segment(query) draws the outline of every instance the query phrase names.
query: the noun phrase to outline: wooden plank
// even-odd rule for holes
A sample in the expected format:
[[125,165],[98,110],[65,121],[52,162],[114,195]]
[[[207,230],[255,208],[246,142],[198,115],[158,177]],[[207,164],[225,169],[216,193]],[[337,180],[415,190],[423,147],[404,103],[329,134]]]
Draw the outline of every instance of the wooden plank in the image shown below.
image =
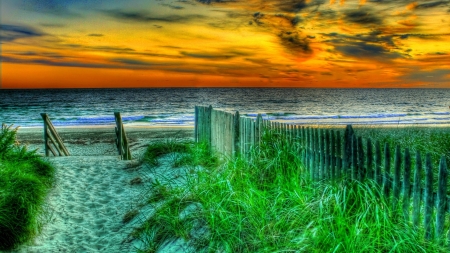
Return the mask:
[[331,151],[330,153],[331,157],[330,166],[330,176],[332,180],[336,179],[337,176],[336,171],[336,135],[334,130],[331,130],[330,137],[330,147]]
[[404,169],[403,186],[402,184],[403,190],[403,207],[402,207],[405,220],[408,222],[410,221],[410,211],[411,185],[410,180],[411,182],[411,158],[409,148],[405,148],[404,159]]
[[351,173],[350,175],[352,180],[357,180],[358,178],[358,169],[359,171],[358,164],[358,157],[357,138],[355,134],[353,134],[352,137],[352,142],[351,149],[352,147],[351,158]]
[[48,128],[46,120],[45,121],[46,114],[42,113],[41,112],[42,119],[43,117],[44,125],[44,138],[45,156],[47,156],[48,158],[49,154],[49,150],[48,146],[49,148],[48,133]]
[[197,142],[198,142],[198,106],[195,106],[194,113],[194,141]]
[[117,138],[118,142],[117,142],[119,154],[121,156],[123,156],[123,133],[122,129],[123,125],[122,124],[122,120],[119,112],[114,112],[116,124],[117,132],[116,130]]
[[319,139],[320,155],[319,160],[320,158],[320,165],[319,171],[320,169],[319,175],[319,179],[321,180],[325,179],[325,136],[324,131],[323,129],[319,129]]
[[438,187],[437,196],[437,210],[436,217],[435,238],[440,239],[443,234],[444,230],[445,219],[447,200],[447,194],[448,174],[446,162],[445,155],[442,155],[440,160],[439,169]]
[[323,132],[325,132],[324,145],[324,155],[325,159],[324,170],[324,178],[329,179],[331,178],[330,159],[330,136],[329,129],[327,129]]
[[316,128],[314,128],[314,158],[313,162],[314,170],[314,180],[317,181],[320,179],[319,157],[319,152],[320,148],[319,143],[319,130]]
[[336,134],[336,172],[336,178],[338,178],[338,179],[342,177],[342,165],[343,163],[342,158],[342,154],[341,137],[341,133],[338,131]]
[[351,125],[347,125],[344,134],[344,139],[343,146],[344,144],[343,157],[343,169],[343,174],[348,175],[348,171],[351,171],[352,163],[352,140],[354,133]]
[[401,152],[400,147],[398,144],[396,147],[394,161],[394,173],[393,192],[393,203],[394,211],[397,207],[397,205],[400,197],[401,185],[401,179],[400,181],[401,173]]
[[367,160],[366,158],[367,164],[366,166],[367,170],[367,177],[370,179],[374,180],[375,178],[373,166],[373,149],[372,142],[370,138],[368,138],[366,143],[367,155],[366,154]]
[[390,198],[391,184],[390,171],[391,157],[390,152],[389,143],[385,143],[384,150],[384,169],[385,169],[383,185],[383,192],[386,198],[389,200]]
[[54,156],[57,156],[55,151],[52,146],[53,145],[56,149],[58,153],[58,156],[62,156],[63,154],[62,150],[57,146],[57,143],[53,137],[47,132],[48,139],[52,145],[51,146],[48,142],[48,147],[51,151]]
[[381,164],[382,159],[381,150],[381,146],[379,141],[377,140],[375,144],[375,179],[378,185],[380,186],[382,185],[382,181]]
[[62,140],[51,122],[47,114],[45,113],[41,113],[41,115],[44,121],[44,132],[45,130],[44,138],[45,140],[45,134],[47,137],[47,142],[45,143],[48,143],[48,137],[52,135],[54,138],[54,146],[65,155],[67,156],[71,155],[70,154],[64,145]]
[[362,136],[358,137],[357,142],[358,148],[357,146],[358,154],[358,167],[357,165],[358,171],[358,180],[363,181],[366,175],[365,168],[365,158],[364,154]]
[[415,158],[414,182],[413,187],[413,213],[412,218],[414,227],[417,228],[419,225],[420,216],[421,202],[421,192],[422,162],[421,158],[420,151],[416,151]]
[[425,167],[425,194],[424,198],[425,204],[425,214],[424,221],[425,235],[425,239],[429,240],[431,237],[432,227],[431,229],[432,222],[431,222],[433,211],[433,191],[432,187],[433,183],[433,174],[432,167],[431,154],[428,153],[426,156]]

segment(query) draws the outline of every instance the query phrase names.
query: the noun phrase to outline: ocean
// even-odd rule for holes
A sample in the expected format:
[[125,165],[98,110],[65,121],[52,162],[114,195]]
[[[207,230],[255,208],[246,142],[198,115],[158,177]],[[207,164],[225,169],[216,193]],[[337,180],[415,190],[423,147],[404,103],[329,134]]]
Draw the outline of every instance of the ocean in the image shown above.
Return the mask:
[[196,105],[207,106],[230,112],[239,111],[242,116],[254,117],[261,113],[265,119],[305,125],[329,125],[362,124],[369,125],[386,124],[441,125],[450,123],[450,89],[304,89],[222,88],[169,88],[165,89],[54,89],[32,90],[0,90],[0,123],[24,127],[39,127],[43,125],[40,113],[47,113],[55,126],[79,126],[114,125],[114,112],[121,112],[124,124],[131,126],[194,126],[194,109]]

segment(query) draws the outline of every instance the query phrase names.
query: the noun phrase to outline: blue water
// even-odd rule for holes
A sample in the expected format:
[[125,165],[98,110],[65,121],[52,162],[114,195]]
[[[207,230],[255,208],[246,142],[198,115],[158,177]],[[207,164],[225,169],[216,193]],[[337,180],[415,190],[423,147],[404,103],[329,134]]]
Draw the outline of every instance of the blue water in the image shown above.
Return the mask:
[[277,89],[193,88],[191,89],[78,89],[56,90],[0,90],[0,123],[11,124],[24,127],[42,126],[41,113],[46,112],[55,126],[104,125],[114,125],[114,111],[120,111],[125,125],[148,126],[194,126],[194,105],[210,106],[229,112],[239,111],[243,115],[254,117],[260,112],[266,119],[282,121],[297,124],[450,124],[450,89]]

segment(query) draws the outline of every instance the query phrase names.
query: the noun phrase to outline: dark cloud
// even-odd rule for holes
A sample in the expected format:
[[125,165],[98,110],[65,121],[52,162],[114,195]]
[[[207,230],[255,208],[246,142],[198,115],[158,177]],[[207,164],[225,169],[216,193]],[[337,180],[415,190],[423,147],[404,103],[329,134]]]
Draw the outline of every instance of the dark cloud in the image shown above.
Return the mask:
[[450,1],[436,1],[434,2],[418,4],[416,7],[416,9],[423,9],[436,7],[441,6],[448,6],[450,2]]
[[91,4],[97,2],[101,2],[101,0],[94,0],[90,1],[86,0],[19,0],[19,2],[24,9],[31,11],[37,12],[54,15],[64,17],[75,17],[80,15],[72,10],[71,11],[71,7],[75,4],[85,4],[83,5]]
[[392,52],[384,47],[380,45],[373,44],[364,42],[351,42],[349,43],[341,44],[335,46],[335,49],[341,53],[347,56],[358,58],[362,58],[371,59],[369,58],[380,60],[388,60],[398,58],[404,58],[400,53]]
[[103,10],[102,12],[111,17],[118,19],[139,22],[185,22],[194,19],[200,19],[205,17],[201,15],[182,15],[184,16],[177,15],[173,15],[159,16],[155,15],[142,11],[143,12],[126,11],[115,9],[117,10]]
[[374,24],[378,25],[382,23],[382,19],[378,16],[375,14],[371,12],[373,11],[367,8],[360,8],[362,9],[350,10],[345,12],[344,14],[345,20],[346,20],[350,22],[365,25],[370,25]]
[[243,56],[249,56],[250,54],[245,52],[235,51],[228,51],[212,53],[210,52],[188,52],[182,51],[179,53],[185,56],[195,58],[207,59],[214,60],[218,60],[229,59],[238,57]]
[[345,43],[348,41],[355,41],[366,42],[375,43],[379,44],[380,43],[388,45],[394,47],[396,46],[393,39],[396,36],[392,35],[382,35],[381,31],[375,30],[370,33],[364,34],[349,35],[345,34],[335,33],[322,34],[320,35],[325,36],[331,38],[330,40],[324,40],[324,42],[339,43]]
[[64,27],[66,26],[64,24],[52,23],[41,23],[40,25],[44,27],[50,27],[57,28],[55,27],[59,28]]
[[184,7],[175,5],[167,4],[160,4],[163,6],[168,7],[172,9],[179,10],[184,9]]
[[282,32],[278,35],[281,40],[282,45],[284,45],[288,50],[296,52],[305,53],[312,53],[312,50],[309,45],[309,42],[307,37],[301,37],[299,33],[295,31],[294,32],[288,31],[284,31],[286,32]]
[[95,37],[103,37],[104,35],[103,34],[93,33],[92,34],[88,34],[88,36]]
[[10,57],[5,56],[0,58],[2,62],[14,63],[31,64],[35,64],[52,66],[73,67],[94,68],[120,68],[117,66],[115,66],[111,64],[105,64],[87,63],[79,62],[59,61],[55,61],[43,59],[22,59]]
[[418,69],[413,70],[415,71],[411,71],[411,73],[406,75],[402,77],[402,79],[410,81],[415,81],[415,82],[419,81],[426,82],[449,82],[450,80],[449,76],[450,74],[450,69],[440,69],[428,71],[421,71]]
[[204,4],[219,3],[233,2],[237,2],[237,0],[196,0],[196,1]]
[[0,29],[0,41],[3,42],[10,42],[19,39],[26,38],[39,37],[45,35],[44,33],[32,27],[15,25],[1,24]]
[[117,58],[112,60],[114,62],[120,63],[128,65],[145,66],[150,66],[154,65],[154,64],[144,61],[134,59],[122,58]]
[[273,1],[276,6],[278,10],[286,12],[297,13],[309,7],[315,7],[316,9],[320,7],[321,5],[325,3],[325,1],[323,0],[309,0],[311,1],[305,0],[284,0],[282,1]]
[[434,39],[445,36],[450,36],[450,33],[442,34],[415,34],[410,33],[406,34],[396,34],[392,36],[398,37],[401,39],[408,39],[409,37],[413,37],[423,39]]

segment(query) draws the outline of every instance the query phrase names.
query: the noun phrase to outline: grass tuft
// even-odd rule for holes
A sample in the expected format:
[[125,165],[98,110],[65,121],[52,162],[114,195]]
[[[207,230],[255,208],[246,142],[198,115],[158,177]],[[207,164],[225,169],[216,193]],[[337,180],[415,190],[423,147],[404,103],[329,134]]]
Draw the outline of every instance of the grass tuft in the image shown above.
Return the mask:
[[[181,159],[176,159],[172,162],[185,165],[188,171],[200,164],[205,165],[200,169],[192,170],[196,173],[186,173],[186,183],[182,186],[161,181],[155,183],[147,202],[154,204],[155,212],[144,224],[138,233],[147,246],[143,252],[156,252],[161,245],[181,237],[198,251],[213,252],[447,252],[444,247],[432,241],[424,241],[422,228],[414,229],[410,223],[406,222],[400,209],[392,209],[392,205],[384,198],[375,182],[368,180],[363,182],[348,180],[343,180],[336,182],[311,182],[299,156],[301,149],[297,144],[285,141],[275,132],[265,132],[261,146],[252,149],[248,156],[242,156],[222,163],[210,153],[206,145],[187,144]],[[190,206],[196,207],[187,212]]]
[[42,160],[36,153],[36,151],[28,151],[25,146],[21,146],[17,143],[16,138],[17,128],[13,129],[9,126],[3,125],[0,134],[0,240],[0,250],[12,249],[23,243],[28,241],[39,233],[41,226],[41,219],[45,198],[54,181],[54,169],[49,162]]

